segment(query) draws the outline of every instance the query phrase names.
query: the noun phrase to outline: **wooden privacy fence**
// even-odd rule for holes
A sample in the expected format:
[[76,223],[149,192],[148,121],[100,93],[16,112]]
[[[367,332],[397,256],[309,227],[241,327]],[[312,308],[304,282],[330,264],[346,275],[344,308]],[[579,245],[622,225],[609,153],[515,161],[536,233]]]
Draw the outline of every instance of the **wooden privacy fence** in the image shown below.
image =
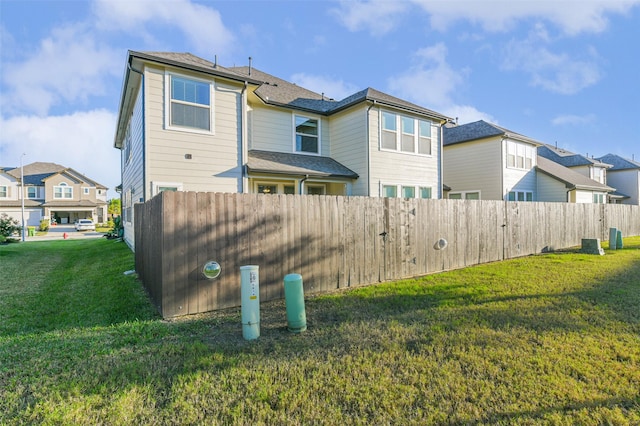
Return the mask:
[[[164,192],[145,203],[135,206],[135,248],[136,270],[164,318],[210,311],[240,305],[240,265],[259,265],[260,301],[283,298],[283,277],[289,273],[301,273],[307,294],[431,273],[579,245],[582,238],[607,239],[609,226],[621,229],[624,235],[640,235],[640,210],[639,206],[462,200],[434,200],[360,197]],[[206,280],[201,272],[204,264],[211,259],[220,263],[223,272],[217,279]],[[441,238],[447,241],[447,247],[438,251],[435,245]]]

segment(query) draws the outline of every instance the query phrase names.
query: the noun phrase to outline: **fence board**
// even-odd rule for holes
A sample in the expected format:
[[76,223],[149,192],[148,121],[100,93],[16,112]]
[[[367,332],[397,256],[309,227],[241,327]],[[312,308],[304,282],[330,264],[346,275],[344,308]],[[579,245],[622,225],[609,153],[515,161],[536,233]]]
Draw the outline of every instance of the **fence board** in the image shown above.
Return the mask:
[[[458,200],[425,200],[358,197],[240,194],[165,192],[143,204],[135,206],[136,271],[164,318],[240,305],[240,265],[256,264],[260,266],[261,302],[283,297],[282,278],[289,273],[301,273],[306,293],[313,293],[418,275],[579,245],[582,238],[608,238],[608,228],[614,226],[622,230],[624,236],[640,235],[640,206]],[[223,268],[220,278],[207,281],[200,273],[207,260],[217,260]],[[449,242],[445,250],[435,250],[434,245],[441,237]]]

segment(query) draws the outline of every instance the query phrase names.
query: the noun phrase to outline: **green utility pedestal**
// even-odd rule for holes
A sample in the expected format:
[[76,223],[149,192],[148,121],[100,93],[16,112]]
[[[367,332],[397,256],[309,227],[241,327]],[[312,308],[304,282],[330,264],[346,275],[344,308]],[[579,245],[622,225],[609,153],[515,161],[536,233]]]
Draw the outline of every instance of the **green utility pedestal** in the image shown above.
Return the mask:
[[284,287],[286,310],[288,326],[288,330],[294,333],[299,333],[307,329],[304,296],[303,281],[300,274],[289,274],[284,277]]

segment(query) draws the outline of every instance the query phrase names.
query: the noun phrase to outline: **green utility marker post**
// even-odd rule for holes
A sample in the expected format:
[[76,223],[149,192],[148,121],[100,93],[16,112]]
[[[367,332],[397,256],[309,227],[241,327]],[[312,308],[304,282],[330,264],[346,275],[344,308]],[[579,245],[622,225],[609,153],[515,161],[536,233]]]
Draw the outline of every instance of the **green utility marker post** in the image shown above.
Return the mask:
[[300,274],[289,274],[284,277],[284,287],[286,311],[288,326],[288,330],[294,333],[298,333],[307,330],[304,298],[303,281]]

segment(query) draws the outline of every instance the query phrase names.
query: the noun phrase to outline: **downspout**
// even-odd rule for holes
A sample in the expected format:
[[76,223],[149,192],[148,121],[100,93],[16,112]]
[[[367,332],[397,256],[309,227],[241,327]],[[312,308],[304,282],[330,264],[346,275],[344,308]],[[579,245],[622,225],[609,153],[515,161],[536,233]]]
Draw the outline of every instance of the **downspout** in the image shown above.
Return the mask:
[[246,91],[249,83],[245,80],[241,95],[241,135],[241,156],[240,160],[241,168],[241,193],[248,193],[248,178],[247,173],[248,152],[247,129],[247,104]]
[[370,133],[369,128],[370,122],[369,115],[370,111],[376,104],[376,100],[373,100],[371,105],[368,108],[366,114],[366,134],[367,142],[366,140],[367,145],[366,149],[367,159],[367,196],[371,196],[370,192],[371,184],[371,173],[370,175],[371,166],[370,149],[371,151],[370,142]]
[[444,182],[443,183],[444,153],[443,147],[444,143],[444,127],[448,121],[441,122],[440,131],[439,158],[439,182],[438,195],[439,193],[438,199],[444,199],[444,192],[443,188]]
[[300,180],[299,183],[299,194],[304,194],[304,183],[309,177],[309,175],[305,175],[305,177]]

